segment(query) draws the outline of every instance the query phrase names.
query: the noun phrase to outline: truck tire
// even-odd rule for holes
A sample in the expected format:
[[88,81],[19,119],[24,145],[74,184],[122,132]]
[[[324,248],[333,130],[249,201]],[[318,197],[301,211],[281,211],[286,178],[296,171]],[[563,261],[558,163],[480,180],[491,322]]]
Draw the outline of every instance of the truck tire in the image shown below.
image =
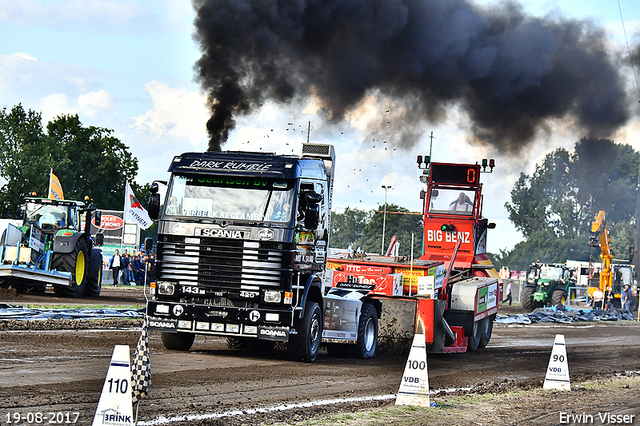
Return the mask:
[[246,349],[248,345],[247,344],[247,340],[242,338],[232,337],[227,337],[226,339],[227,345],[229,349],[239,350]]
[[85,295],[95,297],[99,296],[101,291],[102,271],[103,260],[101,249],[93,249],[90,258],[89,257],[88,274],[84,292]]
[[256,339],[257,338],[248,338],[234,337],[228,336],[226,340],[228,348],[236,350],[247,350],[253,352],[268,352],[273,350],[275,346],[275,342],[273,341]]
[[161,332],[161,339],[164,347],[170,350],[187,351],[191,348],[195,338],[195,334],[185,333],[171,333]]
[[535,288],[527,286],[523,289],[522,298],[522,306],[525,311],[531,312],[535,309],[535,305],[533,299],[533,293],[535,292]]
[[553,291],[551,300],[552,306],[564,305],[567,299],[567,294],[565,290],[561,289],[558,289]]
[[52,269],[59,271],[70,272],[72,275],[71,280],[72,286],[64,286],[60,285],[54,286],[54,290],[57,295],[61,296],[78,297],[82,296],[87,279],[88,262],[87,261],[87,244],[83,237],[78,240],[74,249],[71,253],[62,253],[54,254],[52,265]]
[[476,351],[479,349],[482,336],[483,321],[477,321],[473,322],[471,335],[468,338],[467,351],[472,352]]
[[347,353],[349,357],[365,359],[373,357],[377,348],[378,328],[378,317],[376,308],[371,303],[363,303],[358,325],[357,343],[354,345],[347,345]]
[[482,331],[480,342],[478,348],[485,348],[489,342],[491,337],[495,315],[491,315],[484,318],[481,325]]
[[318,354],[322,338],[322,314],[319,305],[315,302],[311,301],[307,301],[305,308],[304,318],[300,319],[296,316],[294,323],[297,334],[290,335],[290,339],[288,345],[288,352],[291,359],[306,362],[314,362]]

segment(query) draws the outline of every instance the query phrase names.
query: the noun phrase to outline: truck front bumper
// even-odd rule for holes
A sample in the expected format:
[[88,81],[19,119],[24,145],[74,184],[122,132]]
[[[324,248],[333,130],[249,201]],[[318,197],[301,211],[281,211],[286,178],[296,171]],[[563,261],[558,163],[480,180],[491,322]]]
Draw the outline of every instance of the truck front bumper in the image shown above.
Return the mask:
[[149,301],[147,308],[149,330],[176,333],[176,332],[252,338],[274,341],[289,342],[289,334],[296,333],[290,329],[292,310],[282,309],[244,308],[197,305],[173,302]]

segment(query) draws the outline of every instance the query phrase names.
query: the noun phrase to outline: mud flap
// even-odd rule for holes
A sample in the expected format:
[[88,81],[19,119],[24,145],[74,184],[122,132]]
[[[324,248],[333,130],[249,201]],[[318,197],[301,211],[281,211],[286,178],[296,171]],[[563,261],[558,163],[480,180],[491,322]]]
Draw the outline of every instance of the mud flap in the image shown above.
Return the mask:
[[446,333],[445,326],[442,320],[446,305],[446,301],[423,298],[397,298],[375,297],[381,304],[381,313],[378,324],[378,334],[380,345],[386,352],[389,346],[395,347],[397,352],[403,353],[410,348],[414,335],[418,333],[424,334],[427,346],[428,352],[444,352]]
[[433,307],[433,343],[427,343],[427,350],[431,353],[443,353],[445,346],[445,339],[448,334],[446,329],[449,325],[445,325],[443,317],[446,305],[446,301],[436,300]]

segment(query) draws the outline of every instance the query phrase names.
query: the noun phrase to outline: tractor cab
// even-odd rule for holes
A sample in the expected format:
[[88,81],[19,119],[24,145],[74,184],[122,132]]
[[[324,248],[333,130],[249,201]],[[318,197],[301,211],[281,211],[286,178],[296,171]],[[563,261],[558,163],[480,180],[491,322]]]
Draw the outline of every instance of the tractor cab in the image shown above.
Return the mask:
[[24,206],[24,217],[23,224],[26,226],[32,225],[40,229],[47,234],[54,235],[61,229],[72,229],[78,231],[80,230],[80,210],[84,205],[76,201],[30,198],[26,198]]

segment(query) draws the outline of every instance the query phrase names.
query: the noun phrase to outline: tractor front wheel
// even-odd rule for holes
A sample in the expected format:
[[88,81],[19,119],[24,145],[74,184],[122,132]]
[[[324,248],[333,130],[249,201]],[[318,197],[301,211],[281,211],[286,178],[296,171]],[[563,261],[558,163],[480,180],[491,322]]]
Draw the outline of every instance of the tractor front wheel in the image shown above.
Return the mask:
[[565,290],[559,289],[553,291],[551,300],[552,306],[556,307],[559,305],[564,305],[567,300],[567,294]]
[[57,285],[53,287],[56,294],[61,296],[78,297],[82,296],[87,279],[88,262],[87,261],[87,245],[85,239],[79,238],[74,249],[71,253],[54,253],[52,264],[52,269],[59,271],[67,272],[71,272],[71,285],[67,286]]
[[533,299],[533,293],[535,292],[535,288],[527,286],[523,289],[522,296],[522,306],[525,311],[532,312],[535,308],[534,300]]

